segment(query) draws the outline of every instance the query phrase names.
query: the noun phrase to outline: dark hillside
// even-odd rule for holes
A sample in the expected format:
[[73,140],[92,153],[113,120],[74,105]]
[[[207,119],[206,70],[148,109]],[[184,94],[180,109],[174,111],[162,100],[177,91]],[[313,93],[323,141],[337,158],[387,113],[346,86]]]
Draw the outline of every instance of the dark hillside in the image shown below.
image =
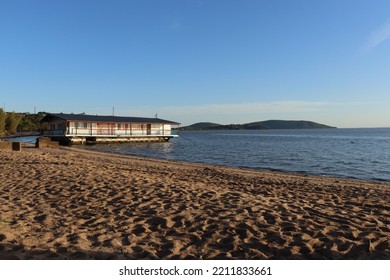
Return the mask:
[[206,122],[196,123],[192,125],[180,128],[180,130],[231,130],[256,129],[313,129],[332,128],[336,128],[330,126],[310,121],[300,121],[278,120],[268,120],[266,121],[262,121],[244,124],[238,124],[222,125],[210,122]]

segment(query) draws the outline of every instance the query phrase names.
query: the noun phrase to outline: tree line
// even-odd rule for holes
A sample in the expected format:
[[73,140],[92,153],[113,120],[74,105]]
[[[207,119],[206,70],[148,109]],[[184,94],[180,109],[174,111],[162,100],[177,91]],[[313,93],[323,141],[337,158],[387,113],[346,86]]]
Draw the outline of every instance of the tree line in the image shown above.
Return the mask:
[[0,107],[0,136],[5,136],[14,135],[18,132],[24,131],[23,132],[39,131],[45,128],[40,124],[41,119],[47,114],[44,112],[40,112],[36,114],[19,113],[13,112],[6,112]]

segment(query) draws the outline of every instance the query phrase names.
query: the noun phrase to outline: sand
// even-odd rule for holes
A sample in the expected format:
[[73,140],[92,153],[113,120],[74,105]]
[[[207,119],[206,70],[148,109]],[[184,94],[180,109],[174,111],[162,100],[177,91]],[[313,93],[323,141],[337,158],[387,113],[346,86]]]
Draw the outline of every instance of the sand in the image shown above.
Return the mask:
[[390,259],[390,183],[385,183],[250,170],[217,166],[141,158],[81,151],[77,149],[46,149],[24,148],[22,152],[0,151],[0,259]]

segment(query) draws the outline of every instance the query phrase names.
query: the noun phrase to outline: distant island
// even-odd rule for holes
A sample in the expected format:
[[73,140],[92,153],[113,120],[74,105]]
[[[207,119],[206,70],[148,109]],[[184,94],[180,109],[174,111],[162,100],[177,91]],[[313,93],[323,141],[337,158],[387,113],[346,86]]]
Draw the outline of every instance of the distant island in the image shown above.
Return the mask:
[[177,128],[180,130],[250,130],[257,129],[255,130],[264,129],[316,129],[333,128],[337,128],[330,126],[310,121],[306,121],[300,120],[302,121],[280,120],[268,120],[266,121],[262,121],[243,124],[235,124],[223,125],[215,123],[209,122],[202,122],[196,123],[188,126]]

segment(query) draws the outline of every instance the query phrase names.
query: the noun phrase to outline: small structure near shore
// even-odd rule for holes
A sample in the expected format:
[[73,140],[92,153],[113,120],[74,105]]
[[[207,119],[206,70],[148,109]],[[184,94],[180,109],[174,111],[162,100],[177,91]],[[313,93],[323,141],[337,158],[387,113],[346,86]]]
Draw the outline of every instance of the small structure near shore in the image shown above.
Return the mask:
[[0,139],[0,149],[3,150],[22,151],[22,146],[21,142],[15,142],[1,141]]
[[44,136],[49,137],[53,140],[58,141],[63,145],[76,144],[116,143],[131,142],[160,142],[169,140],[177,135],[172,134],[171,126],[179,126],[181,123],[155,118],[128,117],[88,115],[84,114],[55,114],[49,113],[40,121],[48,124],[50,129],[43,132]]
[[49,137],[40,137],[36,140],[35,147],[38,148],[51,148],[58,149],[59,147],[59,142],[55,141],[51,141],[53,140]]

